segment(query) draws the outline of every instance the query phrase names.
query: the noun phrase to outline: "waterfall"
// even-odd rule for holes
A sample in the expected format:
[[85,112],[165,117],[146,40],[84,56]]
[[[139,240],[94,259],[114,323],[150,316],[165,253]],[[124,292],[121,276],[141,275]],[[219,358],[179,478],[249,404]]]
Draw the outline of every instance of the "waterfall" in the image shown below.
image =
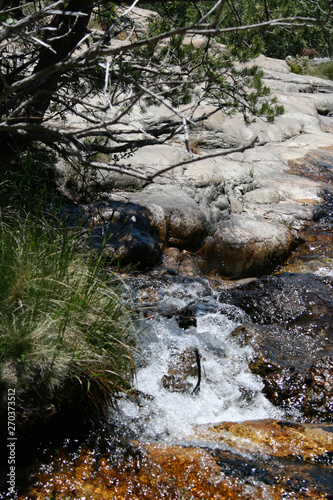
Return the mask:
[[[120,404],[121,414],[119,418],[126,419],[129,426],[147,439],[175,440],[183,438],[192,433],[195,425],[216,423],[223,421],[237,421],[281,417],[282,413],[267,400],[262,393],[263,383],[259,377],[251,373],[248,366],[252,355],[251,345],[242,347],[236,343],[230,335],[236,327],[246,320],[244,312],[233,306],[219,303],[215,293],[205,294],[201,282],[192,282],[187,285],[177,284],[163,291],[165,295],[159,309],[174,310],[190,306],[195,316],[195,324],[185,329],[181,328],[176,319],[177,315],[170,318],[158,314],[147,322],[145,331],[141,336],[143,359],[139,358],[137,365],[137,388],[143,395],[140,399],[140,404],[124,399]],[[193,394],[192,388],[197,384],[197,374],[193,373],[186,380],[192,387],[186,392],[172,392],[163,386],[161,382],[168,370],[169,363],[187,349],[197,350],[200,356],[201,380],[199,390]]]

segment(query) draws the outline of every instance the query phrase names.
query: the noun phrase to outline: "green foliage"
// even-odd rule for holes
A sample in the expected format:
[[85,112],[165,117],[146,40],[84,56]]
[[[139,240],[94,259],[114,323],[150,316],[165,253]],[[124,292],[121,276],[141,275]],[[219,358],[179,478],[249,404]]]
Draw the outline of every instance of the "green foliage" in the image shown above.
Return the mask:
[[313,62],[312,65],[312,75],[329,79],[333,81],[333,62],[332,60],[330,61],[324,61],[318,64],[318,63]]
[[[227,113],[242,112],[248,122],[250,114],[257,115],[265,115],[271,122],[277,114],[283,113],[282,107],[277,107],[274,99],[269,99],[269,90],[262,82],[263,71],[256,67],[247,67],[238,63],[244,63],[254,56],[254,52],[257,48],[249,50],[245,45],[241,49],[232,45],[224,49],[220,47],[215,50],[211,48],[209,39],[199,47],[193,45],[182,35],[177,35],[161,48],[156,46],[149,56],[152,63],[157,67],[161,60],[167,60],[165,71],[168,71],[168,88],[161,84],[156,87],[160,95],[168,99],[173,106],[177,107],[181,105],[189,104],[199,98],[199,92],[204,91],[205,98],[213,105]],[[153,35],[170,28],[168,19],[162,21],[154,21],[150,26],[150,34]],[[146,105],[158,105],[159,101],[153,97],[145,98]],[[261,103],[262,97],[266,98],[266,104]],[[197,92],[200,84],[201,91]],[[161,78],[159,73],[156,79]],[[173,67],[174,71],[169,70]]]
[[95,8],[94,17],[96,23],[104,30],[106,30],[112,26],[115,22],[117,18],[115,11],[115,7],[114,3],[110,2],[105,2],[103,3],[98,3],[96,10]]
[[315,23],[303,25],[300,21],[297,26],[267,26],[259,28],[223,34],[220,38],[221,42],[241,48],[245,46],[250,50],[263,53],[267,56],[284,59],[289,55],[296,56],[306,47],[314,48],[324,56],[332,55],[333,47],[333,40],[329,30],[332,28],[332,22],[325,22],[326,18],[324,13],[329,10],[329,0],[320,0],[317,5],[313,2],[286,0],[282,2],[278,0],[255,1],[241,0],[237,2],[228,2],[223,22],[223,27],[246,26],[268,21],[279,18],[297,17],[298,16],[322,19],[323,23],[316,25]]
[[[60,2],[54,15],[48,12],[49,0],[41,2],[19,2],[18,9],[0,9],[3,22],[16,11],[19,20],[4,29],[4,39],[0,49],[0,62],[2,78],[0,109],[3,124],[0,140],[1,165],[14,179],[19,195],[33,196],[32,183],[40,186],[38,170],[32,171],[29,153],[32,144],[43,144],[73,161],[89,167],[95,154],[104,154],[107,162],[117,169],[122,167],[114,164],[124,154],[148,145],[164,143],[177,135],[186,122],[185,115],[201,121],[208,117],[196,115],[202,103],[208,103],[217,110],[229,113],[242,112],[248,122],[251,114],[264,116],[271,120],[282,111],[270,97],[259,70],[255,68],[249,69],[245,63],[260,53],[285,59],[288,54],[297,55],[306,46],[326,55],[331,51],[333,42],[328,30],[333,26],[326,15],[331,4],[329,0],[304,1],[242,0],[222,2],[215,11],[209,12],[216,4],[215,0],[158,1],[139,5],[159,12],[147,28],[147,18],[137,20],[126,1],[124,8],[117,2],[88,3],[83,12],[74,14],[66,1]],[[147,120],[140,132],[133,116],[131,129],[129,117],[133,109],[144,113],[147,107],[163,103],[173,113],[173,120]],[[314,26],[299,20],[298,26],[271,21],[290,16],[311,16]],[[62,120],[70,118],[70,127],[62,129]],[[11,163],[14,157],[21,156],[16,166]],[[265,22],[273,24],[260,27],[256,24]],[[48,170],[43,168],[39,172],[44,175]],[[187,106],[179,112],[174,109]],[[75,184],[73,176],[68,183]]]
[[48,194],[55,188],[55,172],[53,168],[55,161],[55,154],[44,147],[32,145],[17,158],[9,163],[2,166],[2,181],[0,184],[0,197],[2,206],[10,204],[19,204],[21,207],[27,205],[36,203],[36,198],[47,198]]
[[333,80],[333,60],[321,61],[317,62],[317,59],[311,59],[307,56],[299,56],[301,57],[292,58],[290,57],[286,59],[291,69],[294,73],[315,76],[322,78]]
[[311,75],[312,73],[312,67],[311,60],[306,56],[300,56],[293,58],[289,57],[286,59],[292,71],[297,74],[306,74]]
[[100,409],[116,392],[129,390],[133,373],[132,365],[133,333],[130,311],[125,307],[120,286],[113,277],[102,273],[102,252],[88,257],[82,243],[82,234],[78,231],[73,232],[56,219],[47,219],[41,213],[36,218],[28,215],[24,218],[2,218],[0,225],[0,410],[5,411],[7,388],[15,388],[17,396],[17,413],[18,419],[24,415],[25,419],[39,413],[43,414],[51,404],[57,409],[80,402],[83,408],[92,404]]
[[[164,1],[151,4],[149,3],[142,4],[143,7],[158,12],[163,20],[161,24],[161,30],[166,28],[173,29],[179,27],[191,25],[197,23],[204,15],[207,12],[217,3],[211,0],[205,1],[190,1],[186,2],[177,0],[175,1]],[[211,17],[206,20],[211,20],[214,18]],[[162,28],[163,24],[164,28]]]
[[[205,92],[205,96],[212,104],[228,113],[239,111],[243,113],[246,121],[250,121],[250,115],[265,115],[269,121],[273,121],[275,116],[281,114],[284,109],[280,106],[276,106],[274,99],[269,100],[269,89],[262,84],[262,72],[256,67],[249,68],[241,64],[258,55],[263,48],[263,42],[257,33],[251,33],[250,43],[244,43],[244,36],[239,37],[237,32],[228,38],[228,46],[223,49],[220,47],[215,50],[211,48],[209,36],[205,44],[198,47],[188,42],[184,43],[185,38],[182,34],[174,37],[161,49],[154,47],[154,51],[150,56],[152,62],[157,65],[163,60],[167,61],[166,67],[175,66],[174,78],[175,83],[170,82],[170,72],[168,82],[170,86],[168,91],[162,86],[158,87],[159,92],[169,99],[174,106],[192,103],[197,97],[196,90],[199,83]],[[150,24],[150,35],[156,35],[175,28],[196,23],[214,6],[216,2],[163,2],[157,5],[144,4],[145,7],[155,8],[161,16]],[[227,26],[230,13],[228,10],[222,24]],[[146,104],[159,104],[156,100],[148,98]],[[255,16],[256,9],[252,6],[251,16]],[[225,38],[217,37],[217,41],[225,42]],[[265,103],[261,102],[265,97]]]

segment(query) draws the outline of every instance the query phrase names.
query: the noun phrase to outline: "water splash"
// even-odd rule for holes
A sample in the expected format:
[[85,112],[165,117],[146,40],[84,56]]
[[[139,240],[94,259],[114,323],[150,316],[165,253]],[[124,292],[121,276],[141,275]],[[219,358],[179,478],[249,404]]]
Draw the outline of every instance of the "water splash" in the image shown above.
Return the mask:
[[[240,323],[246,319],[243,312],[233,306],[218,303],[214,295],[203,297],[193,304],[194,290],[193,285],[187,291],[183,285],[174,286],[164,298],[164,305],[172,309],[175,305],[183,307],[191,303],[196,315],[196,325],[185,330],[179,327],[175,317],[169,318],[158,316],[150,320],[142,340],[145,361],[138,362],[137,373],[137,389],[147,396],[142,398],[140,406],[130,401],[121,401],[120,406],[122,417],[126,419],[130,427],[148,439],[176,441],[190,435],[195,425],[214,423],[225,421],[237,421],[281,417],[281,413],[261,393],[263,386],[261,379],[250,372],[248,365],[252,355],[252,350],[250,346],[241,347],[232,340],[231,333]],[[202,376],[199,392],[195,394],[175,392],[171,392],[161,385],[162,377],[167,373],[171,355],[188,348],[197,349],[201,356]],[[192,377],[193,387],[196,383],[196,378]],[[199,287],[197,297],[203,289]]]
[[320,276],[326,276],[333,277],[333,260],[331,259],[328,261],[330,262],[326,262],[325,265],[319,265],[319,266],[315,272],[315,274],[319,275]]

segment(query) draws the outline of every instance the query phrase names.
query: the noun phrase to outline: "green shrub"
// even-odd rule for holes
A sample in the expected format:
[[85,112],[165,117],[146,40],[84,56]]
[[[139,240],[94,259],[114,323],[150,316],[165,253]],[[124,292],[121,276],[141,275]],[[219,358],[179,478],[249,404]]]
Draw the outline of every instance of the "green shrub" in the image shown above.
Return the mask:
[[290,55],[286,60],[290,67],[293,72],[297,74],[304,74],[311,75],[313,70],[312,62],[308,56],[301,56],[293,58]]
[[327,79],[333,80],[333,60],[329,60],[319,61],[315,59],[311,59],[307,56],[300,56],[295,58],[289,57],[286,60],[290,67],[293,72],[299,74],[315,76]]
[[99,408],[103,407],[117,392],[130,390],[133,372],[132,354],[134,338],[130,312],[124,304],[119,286],[114,277],[101,274],[102,269],[102,253],[89,256],[80,241],[82,237],[79,232],[70,230],[61,223],[30,215],[23,218],[0,220],[0,414],[6,410],[8,388],[16,389],[16,408],[18,419],[26,420],[44,412],[56,411],[64,407],[81,405],[87,409],[92,404]]
[[329,61],[325,61],[318,63],[314,63],[312,66],[312,74],[316,76],[332,80],[333,82],[333,60],[327,60]]
[[28,207],[29,205],[34,206],[37,198],[40,200],[45,199],[55,192],[56,180],[56,172],[54,168],[56,161],[55,154],[39,145],[31,145],[26,151],[9,163],[2,165],[2,173],[0,185],[0,200],[1,206],[5,206],[17,204],[21,207],[24,206]]

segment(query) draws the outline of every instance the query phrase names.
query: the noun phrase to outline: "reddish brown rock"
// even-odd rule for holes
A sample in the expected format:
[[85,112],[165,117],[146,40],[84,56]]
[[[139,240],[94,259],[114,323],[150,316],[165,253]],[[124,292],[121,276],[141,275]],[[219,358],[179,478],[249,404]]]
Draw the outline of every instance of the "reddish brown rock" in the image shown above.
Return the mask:
[[289,173],[291,174],[302,175],[314,180],[319,180],[328,183],[332,183],[333,177],[332,169],[333,165],[333,146],[323,148],[318,151],[314,150],[299,158],[288,161]]
[[268,420],[260,420],[240,422],[225,422],[203,430],[198,429],[199,437],[215,443],[223,443],[237,450],[244,452],[282,458],[300,458],[304,461],[318,461],[329,454],[333,455],[333,425],[303,424],[295,423],[290,421],[266,419]]
[[[328,499],[333,493],[332,469],[329,464],[329,457],[333,450],[332,426],[302,425],[284,421],[265,420],[239,423],[226,422],[208,429],[198,431],[196,439],[203,439],[206,449],[191,446],[185,447],[169,444],[135,443],[117,451],[102,453],[97,449],[81,448],[76,452],[60,451],[31,478],[30,485],[17,500],[45,500],[52,498],[63,500],[78,498],[89,500],[200,500],[236,500]],[[207,446],[209,441],[215,444],[210,452]]]

